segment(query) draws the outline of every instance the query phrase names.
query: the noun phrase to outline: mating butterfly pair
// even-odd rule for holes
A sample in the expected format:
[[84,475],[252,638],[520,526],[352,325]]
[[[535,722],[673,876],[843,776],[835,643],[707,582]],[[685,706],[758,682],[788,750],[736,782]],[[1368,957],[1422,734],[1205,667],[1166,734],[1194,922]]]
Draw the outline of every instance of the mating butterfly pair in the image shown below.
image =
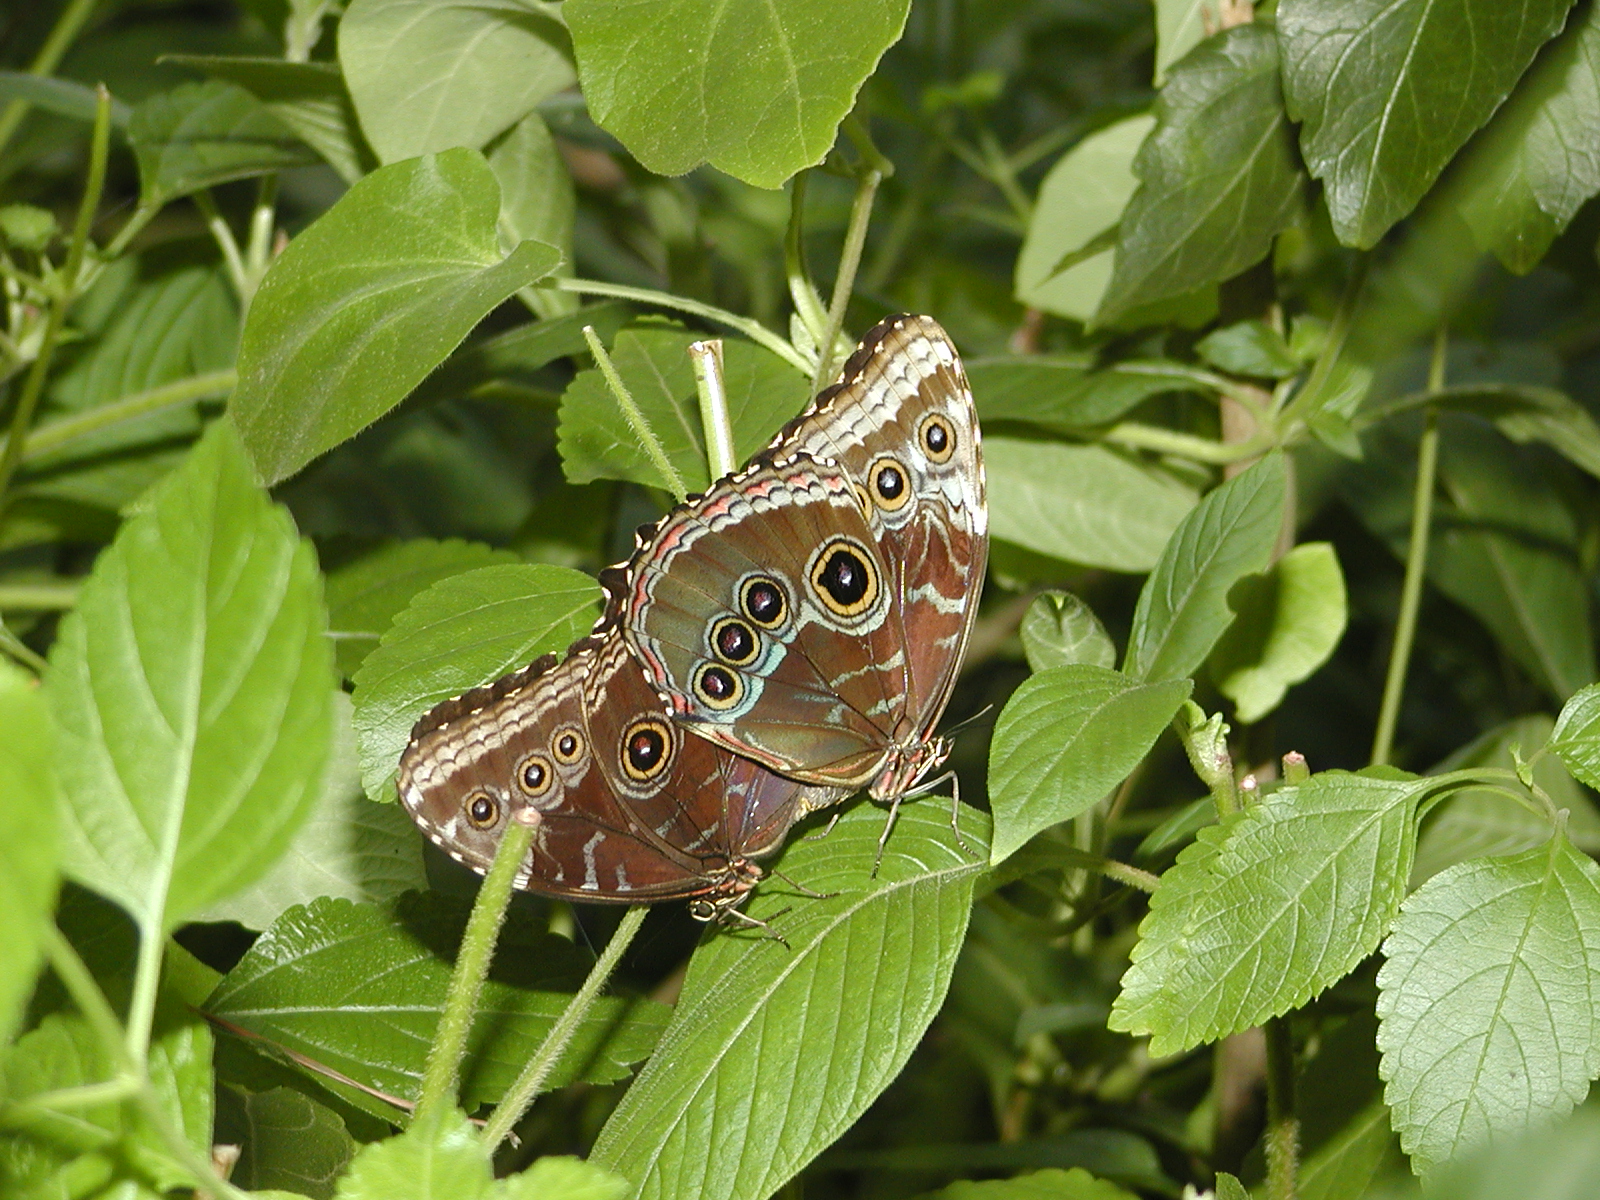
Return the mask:
[[746,466],[642,531],[632,560],[601,573],[609,603],[593,631],[558,662],[553,656],[435,707],[418,722],[399,766],[400,798],[423,831],[457,860],[484,872],[509,821],[530,825],[535,837],[516,886],[561,898],[632,903],[687,897],[699,919],[730,918],[763,873],[755,861],[776,851],[793,822],[866,786],[874,798],[897,801],[947,756],[950,743],[933,732],[949,698],[975,615],[988,549],[984,474],[974,402],[956,351],[939,325],[928,317],[896,316],[870,330],[830,387]]

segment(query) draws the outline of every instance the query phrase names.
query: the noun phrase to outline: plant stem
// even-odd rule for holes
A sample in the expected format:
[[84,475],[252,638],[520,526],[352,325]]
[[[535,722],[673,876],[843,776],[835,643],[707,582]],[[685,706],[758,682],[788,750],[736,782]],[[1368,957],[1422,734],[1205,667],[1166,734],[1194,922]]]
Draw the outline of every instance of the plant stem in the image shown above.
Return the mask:
[[1103,441],[1185,458],[1198,462],[1225,465],[1257,457],[1272,447],[1272,437],[1259,433],[1245,441],[1236,443],[1221,443],[1197,436],[1134,422],[1121,422],[1100,435]]
[[415,1116],[418,1120],[454,1102],[461,1060],[475,1018],[482,989],[518,871],[527,856],[534,832],[531,826],[510,820],[479,891],[462,939],[445,1004],[427,1060]]
[[[794,178],[791,193],[790,215],[785,235],[785,275],[795,315],[810,336],[820,355],[821,340],[827,323],[827,316],[806,264],[803,240],[804,201],[811,171],[803,171]],[[815,363],[807,363],[806,374],[814,373]]]
[[818,342],[818,361],[812,377],[811,391],[815,395],[831,377],[837,357],[835,344],[840,332],[860,262],[875,196],[884,176],[878,168],[869,166],[861,173],[844,242],[822,339]]
[[563,291],[633,300],[696,315],[734,329],[777,355],[803,374],[810,374],[811,364],[786,341],[751,319],[742,317],[712,305],[654,290],[598,281],[570,278],[558,278],[545,285]]
[[1289,1025],[1285,1016],[1267,1020],[1264,1028],[1266,1047],[1266,1074],[1268,1117],[1264,1141],[1268,1175],[1267,1186],[1269,1200],[1294,1200],[1296,1194],[1299,1124],[1296,1114],[1293,1046]]
[[249,306],[271,261],[271,250],[275,219],[275,207],[278,185],[277,174],[266,175],[260,180],[255,207],[252,212],[243,265],[245,288],[242,298],[242,313],[248,313]]
[[127,1054],[123,1028],[92,974],[75,949],[58,927],[51,923],[47,927],[43,941],[45,954],[52,968],[76,1006],[94,1031],[119,1073],[135,1073],[136,1065]]
[[200,189],[193,194],[192,200],[203,216],[207,228],[221,252],[228,275],[243,308],[247,310],[249,297],[253,291],[238,243],[226,221],[221,215],[208,189]]
[[[37,77],[47,77],[52,74],[92,13],[96,5],[96,0],[71,0],[61,12],[53,28],[28,69],[28,73]],[[20,124],[30,106],[27,100],[13,99],[0,114],[0,152],[4,149]]]
[[96,114],[91,141],[88,177],[75,222],[62,275],[61,293],[53,301],[38,354],[31,365],[12,417],[10,432],[0,456],[0,512],[5,505],[10,481],[20,460],[24,439],[43,389],[68,312],[77,295],[79,280],[94,215],[98,208],[105,180],[110,137],[110,93],[102,86],[98,91]]
[[490,1117],[482,1133],[483,1144],[492,1152],[501,1144],[527,1110],[555,1066],[642,924],[648,910],[641,905],[629,909],[584,982],[535,1054]]
[[[1438,449],[1438,412],[1430,407],[1425,413],[1425,423],[1419,445],[1409,544],[1403,586],[1380,711],[1371,752],[1372,765],[1388,764],[1415,632],[1426,566],[1432,505],[1436,481]],[[1447,333],[1442,325],[1437,333],[1429,373],[1429,392],[1436,393],[1443,389]]]
[[70,609],[75,605],[79,591],[79,584],[74,583],[48,583],[0,585],[0,610],[45,611],[57,611]]
[[592,326],[584,326],[583,333],[598,367],[605,378],[622,412],[650,461],[679,502],[686,496],[688,489],[681,475],[669,460],[644,415],[638,407],[604,348]]
[[[35,461],[71,441],[114,425],[186,403],[226,397],[238,381],[233,370],[222,370],[179,380],[128,396],[77,415],[45,424],[31,431],[26,437],[20,459],[23,464]],[[8,437],[0,440],[0,449],[10,444]]]
[[47,660],[35,652],[22,641],[0,621],[0,651],[9,655],[18,662],[32,670],[35,675],[41,675],[48,666]]
[[688,349],[694,368],[710,479],[717,480],[732,473],[736,468],[730,419],[728,414],[723,363],[723,347],[720,338],[692,343]]

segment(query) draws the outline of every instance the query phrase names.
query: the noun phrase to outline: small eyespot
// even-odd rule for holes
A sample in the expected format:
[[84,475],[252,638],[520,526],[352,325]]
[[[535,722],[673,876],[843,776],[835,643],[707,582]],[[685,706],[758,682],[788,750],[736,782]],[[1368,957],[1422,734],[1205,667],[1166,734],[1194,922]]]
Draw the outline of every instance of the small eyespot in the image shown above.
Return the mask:
[[826,544],[815,558],[811,573],[811,581],[818,595],[829,609],[840,616],[856,616],[871,609],[878,596],[878,574],[864,549],[842,538]]
[[777,582],[769,578],[757,576],[748,580],[743,587],[741,597],[741,607],[748,618],[763,628],[773,628],[784,623],[787,611],[787,604],[784,591]]
[[467,798],[463,808],[470,823],[475,827],[481,829],[491,827],[498,819],[499,807],[495,800],[483,791],[477,791]]
[[569,766],[578,761],[585,749],[585,741],[581,733],[574,729],[569,728],[558,731],[552,746],[555,757],[558,763]]
[[550,769],[550,760],[541,754],[530,754],[517,769],[517,782],[529,796],[541,796],[550,790],[550,785],[555,782],[555,772]]
[[622,747],[622,764],[629,777],[637,781],[648,780],[661,773],[669,763],[670,733],[662,721],[651,718],[636,722],[624,733]]
[[875,461],[869,470],[869,477],[873,501],[878,507],[887,511],[897,511],[905,505],[910,495],[910,487],[904,468],[894,458],[885,458]]
[[735,707],[743,697],[744,687],[738,674],[716,664],[706,664],[697,671],[694,680],[694,689],[698,698],[709,707],[718,710],[725,710]]
[[953,454],[956,446],[956,435],[953,427],[947,418],[937,413],[931,413],[922,421],[919,432],[920,442],[927,457],[934,463],[943,463],[949,460]]
[[743,665],[755,660],[761,646],[759,637],[746,623],[736,618],[726,617],[716,622],[712,627],[711,644],[715,654],[725,662],[735,665]]

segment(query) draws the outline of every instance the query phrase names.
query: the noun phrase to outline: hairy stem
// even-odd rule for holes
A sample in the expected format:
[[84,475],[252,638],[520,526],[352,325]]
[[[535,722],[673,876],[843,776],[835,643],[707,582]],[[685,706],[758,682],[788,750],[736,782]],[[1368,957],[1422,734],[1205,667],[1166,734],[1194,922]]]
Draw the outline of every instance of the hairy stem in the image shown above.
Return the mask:
[[583,333],[598,367],[602,373],[631,429],[640,440],[642,448],[678,501],[682,501],[689,490],[681,475],[666,456],[664,449],[620,376],[592,326],[584,326]]
[[1267,1186],[1269,1200],[1294,1200],[1296,1195],[1299,1125],[1295,1107],[1295,1081],[1293,1046],[1287,1017],[1271,1018],[1265,1025],[1267,1103],[1268,1113],[1264,1144],[1268,1175]]
[[[71,441],[114,425],[187,403],[225,397],[232,391],[238,379],[233,370],[221,370],[164,384],[73,416],[44,424],[28,433],[19,459],[24,464],[39,459]],[[0,448],[10,445],[8,438],[0,439]]]

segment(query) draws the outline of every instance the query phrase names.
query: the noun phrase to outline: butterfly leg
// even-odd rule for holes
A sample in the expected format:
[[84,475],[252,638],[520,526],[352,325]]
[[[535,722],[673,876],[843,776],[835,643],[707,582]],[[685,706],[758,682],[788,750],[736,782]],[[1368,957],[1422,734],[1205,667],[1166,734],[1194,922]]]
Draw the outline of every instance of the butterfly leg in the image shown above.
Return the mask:
[[[729,907],[721,910],[716,919],[719,924],[731,925],[738,924],[740,928],[760,928],[765,939],[776,941],[787,950],[792,950],[790,944],[772,928],[770,922],[751,916],[735,907]],[[772,921],[790,912],[789,907],[773,914]]]
[[819,832],[806,835],[799,840],[803,841],[822,840],[829,836],[841,818],[842,813],[835,811],[825,828]]
[[[814,891],[800,884],[788,876],[776,870],[770,870],[769,874],[774,877],[780,879],[792,887],[805,897],[816,899],[828,899],[838,896],[839,892],[822,893]],[[813,835],[819,837],[824,835]],[[832,826],[830,822],[830,830]]]

